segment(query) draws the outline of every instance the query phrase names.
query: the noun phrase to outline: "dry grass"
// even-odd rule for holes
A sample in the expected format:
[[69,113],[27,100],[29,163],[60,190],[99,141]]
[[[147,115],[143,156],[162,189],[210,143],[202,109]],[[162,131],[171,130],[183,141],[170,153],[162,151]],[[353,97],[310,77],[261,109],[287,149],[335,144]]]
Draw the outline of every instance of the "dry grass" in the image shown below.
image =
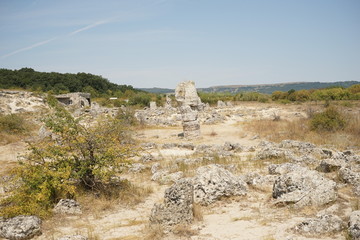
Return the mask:
[[202,207],[198,204],[194,203],[193,206],[193,214],[195,221],[203,221],[203,212]]
[[148,186],[138,186],[133,184],[129,184],[128,187],[124,188],[118,193],[114,197],[98,196],[91,194],[80,193],[78,198],[79,202],[81,202],[83,206],[87,206],[83,210],[85,213],[88,212],[96,216],[100,217],[102,212],[114,210],[115,206],[134,206],[144,201],[147,196],[153,192],[152,188]]
[[[344,130],[339,130],[334,132],[318,131],[311,131],[310,126],[309,119],[305,119],[285,120],[274,121],[270,119],[266,119],[256,120],[246,123],[245,127],[246,129],[263,138],[273,142],[279,142],[288,139],[310,142],[319,145],[326,145],[333,146],[340,149],[345,149],[349,147],[360,147],[360,118],[359,114],[346,112],[340,109],[347,120],[347,125]],[[356,110],[352,112],[358,111]]]
[[163,226],[159,224],[152,224],[154,225],[149,225],[145,227],[143,231],[144,233],[143,239],[146,240],[162,240],[165,235]]
[[198,234],[198,231],[193,229],[191,229],[191,225],[181,224],[177,224],[172,230],[172,232],[176,235],[180,237],[183,237],[188,238],[197,234]]

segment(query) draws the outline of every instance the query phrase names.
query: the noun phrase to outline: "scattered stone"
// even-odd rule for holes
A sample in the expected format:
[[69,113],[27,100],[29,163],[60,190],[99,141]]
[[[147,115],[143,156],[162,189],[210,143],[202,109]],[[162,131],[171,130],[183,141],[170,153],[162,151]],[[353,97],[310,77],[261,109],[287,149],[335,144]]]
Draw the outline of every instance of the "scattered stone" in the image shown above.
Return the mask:
[[337,198],[336,187],[336,183],[333,181],[325,178],[316,171],[309,170],[301,168],[279,176],[276,180],[273,187],[273,198],[275,198],[277,203],[292,204],[296,207],[302,207],[308,205],[322,206],[323,205],[336,200]]
[[0,237],[2,237],[6,239],[15,240],[29,239],[35,236],[40,235],[41,235],[41,219],[35,216],[26,216],[20,215],[22,216],[17,216],[6,220],[2,219],[0,221]]
[[155,224],[160,224],[169,226],[179,224],[181,223],[188,224],[192,222],[194,217],[193,214],[193,186],[191,180],[187,179],[182,179],[173,185],[165,191],[164,202],[163,204],[155,204],[151,212],[150,219],[150,223]]
[[153,142],[148,142],[146,143],[142,143],[141,145],[142,149],[146,150],[155,149],[157,148],[157,144]]
[[230,172],[216,165],[212,164],[213,165],[204,166],[197,169],[197,174],[194,180],[194,201],[203,205],[207,205],[212,203],[218,200],[222,197],[225,196],[246,195],[247,191],[247,185],[241,178],[234,175]]
[[317,167],[316,168],[317,171],[327,173],[337,171],[343,166],[347,163],[344,160],[340,159],[329,158],[321,161],[320,165]]
[[151,168],[151,173],[154,174],[159,170],[161,166],[160,167],[160,163],[156,163],[152,165]]
[[289,163],[286,163],[282,164],[270,164],[268,167],[269,174],[274,175],[282,175],[293,171],[298,170],[306,171],[307,169],[297,164]]
[[150,153],[146,153],[142,155],[140,159],[140,161],[145,162],[143,163],[149,162],[154,160],[154,158]]
[[161,184],[166,184],[173,183],[177,181],[183,177],[183,172],[181,171],[176,172],[172,173],[170,173],[166,170],[160,170],[156,172],[155,172],[150,180],[155,181]]
[[228,151],[241,152],[243,150],[242,146],[240,144],[236,143],[225,142],[224,147],[223,145],[223,149],[224,151]]
[[349,226],[348,230],[349,234],[352,238],[350,239],[355,240],[360,240],[360,212],[359,210],[351,213],[349,220]]
[[353,186],[354,194],[360,196],[360,172],[356,172],[351,169],[352,168],[346,167],[341,167],[338,173],[339,178],[344,181],[344,182],[352,185]]
[[222,108],[226,107],[226,103],[220,100],[217,101],[217,106],[218,108]]
[[82,213],[81,209],[81,205],[76,201],[72,199],[61,199],[55,207],[54,210],[55,213],[64,214],[80,214]]
[[339,232],[344,229],[344,224],[340,217],[339,217],[335,215],[321,215],[320,217],[307,219],[294,227],[293,230],[298,233],[305,235],[310,235],[310,236],[326,234],[334,233]]
[[139,173],[143,171],[147,168],[146,166],[140,163],[133,163],[129,169],[128,171],[134,173]]

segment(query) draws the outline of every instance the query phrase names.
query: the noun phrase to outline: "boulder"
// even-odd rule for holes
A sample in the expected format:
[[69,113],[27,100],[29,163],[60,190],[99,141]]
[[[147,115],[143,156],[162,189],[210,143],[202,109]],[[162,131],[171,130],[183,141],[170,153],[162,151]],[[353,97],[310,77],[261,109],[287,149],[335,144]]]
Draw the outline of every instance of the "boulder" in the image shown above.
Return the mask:
[[340,179],[347,183],[351,184],[353,186],[354,194],[360,196],[360,172],[353,171],[351,168],[346,167],[343,167],[339,170],[338,174]]
[[178,84],[175,90],[175,96],[176,100],[182,104],[184,106],[188,105],[189,106],[193,108],[198,108],[198,106],[202,105],[201,101],[197,93],[197,91],[195,87],[195,83],[192,81],[185,81],[187,82],[182,82]]
[[40,235],[41,235],[41,219],[35,216],[26,216],[20,215],[22,216],[16,216],[16,217],[0,221],[0,237],[7,239],[14,240],[30,239],[35,236]]
[[82,213],[80,204],[76,201],[72,199],[61,199],[55,207],[54,210],[55,213],[64,214],[80,214]]
[[321,161],[320,165],[317,167],[316,168],[317,171],[327,173],[337,171],[343,166],[347,163],[344,160],[340,159],[329,158]]
[[272,196],[276,199],[276,203],[292,204],[296,207],[302,207],[308,205],[322,206],[323,205],[336,200],[337,199],[336,184],[334,181],[324,178],[321,174],[316,171],[308,170],[304,168],[300,168],[282,175],[277,178],[273,186],[273,191]]
[[156,171],[152,176],[151,180],[154,181],[155,181],[161,184],[166,184],[173,183],[177,181],[183,177],[183,172],[181,171],[176,172],[172,173],[170,173],[166,170],[158,170],[160,171]]
[[247,191],[247,185],[241,178],[234,175],[227,170],[216,165],[212,164],[213,165],[204,166],[197,169],[197,174],[193,181],[194,183],[194,201],[203,205],[207,205],[212,203],[225,196],[246,195]]
[[283,164],[270,164],[268,167],[269,174],[274,175],[282,175],[296,170],[301,171],[306,171],[307,169],[297,164],[290,163],[287,163]]
[[181,179],[165,191],[164,199],[164,203],[160,204],[155,204],[151,212],[150,219],[151,224],[173,225],[180,224],[187,224],[192,222],[194,217],[193,214],[193,186],[191,180],[187,179]]
[[349,226],[348,230],[349,234],[350,235],[352,240],[360,240],[360,210],[359,210],[351,213],[349,220]]
[[130,167],[128,171],[134,173],[139,173],[143,171],[147,168],[144,164],[138,163],[133,163]]
[[218,100],[217,103],[217,107],[220,108],[226,107],[226,103],[220,100]]
[[298,233],[305,235],[311,235],[309,236],[326,234],[339,232],[344,228],[344,224],[340,217],[339,217],[335,215],[321,215],[320,217],[307,219],[303,221],[294,227],[293,230]]

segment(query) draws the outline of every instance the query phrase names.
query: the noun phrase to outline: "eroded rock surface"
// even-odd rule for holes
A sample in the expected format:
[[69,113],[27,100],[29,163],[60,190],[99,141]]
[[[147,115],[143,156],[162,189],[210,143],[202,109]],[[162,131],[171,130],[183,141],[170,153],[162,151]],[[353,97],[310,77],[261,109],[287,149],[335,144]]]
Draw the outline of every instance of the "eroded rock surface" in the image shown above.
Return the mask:
[[165,191],[164,202],[163,204],[155,204],[151,212],[150,221],[153,224],[160,224],[169,226],[178,224],[182,223],[187,224],[192,222],[194,217],[193,214],[193,186],[191,180],[187,179],[181,179]]
[[351,213],[349,221],[349,227],[348,232],[349,230],[349,235],[351,236],[353,240],[360,240],[360,212],[359,210]]
[[344,227],[344,224],[340,217],[339,217],[335,215],[321,215],[320,217],[307,219],[294,227],[293,230],[298,233],[305,235],[315,235],[328,234],[337,232],[341,231]]
[[35,216],[21,216],[23,215],[5,220],[4,219],[0,220],[0,237],[2,237],[6,239],[15,240],[31,239],[33,237],[37,235],[41,235],[41,219]]
[[194,181],[194,201],[203,205],[207,205],[212,203],[224,196],[233,196],[246,195],[247,189],[247,185],[241,178],[234,175],[232,173],[225,169],[213,164],[213,165],[204,166],[197,169],[197,174],[193,181]]
[[279,178],[274,182],[272,197],[275,198],[277,203],[293,204],[297,207],[302,207],[307,205],[311,205],[320,206],[336,200],[337,199],[336,184],[334,181],[327,179],[320,174],[316,171],[308,170],[304,168],[299,168],[277,177]]
[[76,201],[72,199],[61,199],[55,207],[54,210],[55,213],[64,214],[80,214],[82,213],[80,204]]

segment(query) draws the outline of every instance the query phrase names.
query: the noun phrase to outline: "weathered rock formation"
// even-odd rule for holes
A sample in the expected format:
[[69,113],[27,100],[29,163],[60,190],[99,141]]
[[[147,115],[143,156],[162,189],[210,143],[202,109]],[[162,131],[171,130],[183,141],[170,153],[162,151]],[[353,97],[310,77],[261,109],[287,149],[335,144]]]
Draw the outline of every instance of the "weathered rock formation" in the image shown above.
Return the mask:
[[180,103],[180,113],[181,111],[183,129],[185,138],[196,138],[200,136],[200,124],[198,118],[198,112],[203,106],[195,88],[195,83],[191,81],[186,81],[188,82],[183,82],[179,84],[176,88],[175,92],[175,96],[176,100]]
[[54,209],[55,214],[56,213],[63,214],[80,214],[82,213],[80,204],[76,201],[72,199],[61,199],[57,204]]
[[194,217],[193,214],[193,186],[191,180],[187,179],[181,179],[165,191],[164,202],[163,204],[155,204],[151,212],[150,221],[153,224],[161,224],[167,226],[175,225],[180,223],[187,224],[192,222]]
[[[336,200],[337,199],[336,186],[335,182],[324,177],[316,171],[309,170],[305,168],[301,167],[296,167],[288,165],[290,168],[282,171],[288,172],[280,176],[276,180],[273,187],[273,198],[275,198],[277,203],[292,204],[296,207],[302,207],[307,205],[311,205],[320,206]],[[289,169],[294,169],[293,172]],[[272,171],[278,171],[277,169]]]
[[349,221],[349,227],[348,231],[350,236],[351,236],[353,240],[360,240],[360,212],[359,210],[351,213]]
[[5,220],[3,219],[0,220],[0,237],[7,239],[14,240],[30,239],[31,238],[38,235],[41,235],[41,219],[35,216],[21,216],[23,215]]
[[194,183],[194,201],[203,205],[207,205],[212,203],[218,200],[222,197],[229,196],[233,196],[246,195],[247,189],[247,185],[241,178],[234,175],[232,173],[225,169],[213,164],[213,165],[204,166],[197,169],[197,174],[193,181]]
[[339,217],[335,215],[322,215],[316,218],[307,219],[302,222],[294,227],[293,229],[294,231],[304,235],[311,235],[309,236],[335,233],[340,231],[344,228],[344,224],[340,217]]

